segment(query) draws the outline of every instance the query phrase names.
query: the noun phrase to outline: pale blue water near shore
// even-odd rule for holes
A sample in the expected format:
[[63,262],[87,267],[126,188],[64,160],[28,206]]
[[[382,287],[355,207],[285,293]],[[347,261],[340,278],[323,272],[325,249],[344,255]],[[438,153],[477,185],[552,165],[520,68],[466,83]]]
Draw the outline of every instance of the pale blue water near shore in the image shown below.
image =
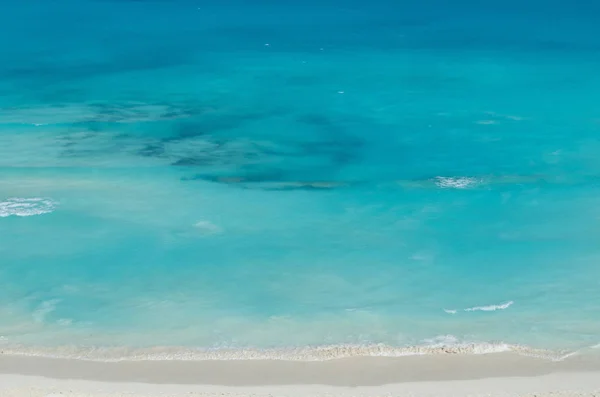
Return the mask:
[[[589,2],[510,2],[445,4],[441,2],[251,2],[63,0],[52,2],[26,0],[9,4],[0,16],[1,45],[0,88],[0,340],[5,351],[99,357],[142,354],[199,357],[208,348],[213,356],[327,357],[351,354],[404,354],[417,345],[428,352],[455,345],[472,352],[503,350],[507,345],[590,353],[600,342],[600,9]],[[321,353],[324,346],[351,346]]]

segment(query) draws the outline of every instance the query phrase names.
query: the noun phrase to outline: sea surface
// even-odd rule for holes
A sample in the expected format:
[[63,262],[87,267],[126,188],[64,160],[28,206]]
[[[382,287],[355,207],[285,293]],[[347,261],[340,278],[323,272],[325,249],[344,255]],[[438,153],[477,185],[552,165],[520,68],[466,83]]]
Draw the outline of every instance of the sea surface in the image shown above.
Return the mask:
[[277,357],[295,359],[319,359],[353,355],[396,355],[416,353],[502,351],[584,353],[600,348],[600,3],[591,1],[447,1],[103,0],[22,0],[6,2],[0,15],[0,267],[0,346],[5,352],[107,358]]

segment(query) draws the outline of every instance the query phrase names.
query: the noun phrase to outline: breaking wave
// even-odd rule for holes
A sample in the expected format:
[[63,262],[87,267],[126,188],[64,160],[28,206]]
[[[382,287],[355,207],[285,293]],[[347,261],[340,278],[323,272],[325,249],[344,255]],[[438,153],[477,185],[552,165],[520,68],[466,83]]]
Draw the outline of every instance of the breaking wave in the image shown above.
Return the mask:
[[18,216],[21,217],[39,215],[53,212],[57,205],[55,201],[45,198],[10,198],[4,201],[0,201],[0,217]]

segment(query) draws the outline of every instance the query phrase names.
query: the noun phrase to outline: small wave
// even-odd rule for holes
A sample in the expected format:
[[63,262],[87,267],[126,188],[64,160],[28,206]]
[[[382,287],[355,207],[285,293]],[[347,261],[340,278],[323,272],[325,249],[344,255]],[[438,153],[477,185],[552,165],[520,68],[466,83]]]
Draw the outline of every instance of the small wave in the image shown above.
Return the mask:
[[439,176],[434,178],[437,186],[441,188],[445,188],[464,189],[473,187],[481,182],[478,179],[470,177],[443,177]]
[[[483,311],[489,311],[504,310],[508,308],[514,304],[514,301],[509,301],[502,304],[497,305],[479,306],[462,309],[462,311],[466,312]],[[455,309],[443,309],[446,313],[451,314],[455,314],[459,311]]]
[[4,201],[0,201],[0,217],[18,216],[21,217],[39,215],[53,212],[57,205],[57,203],[52,200],[44,198],[10,198]]
[[270,360],[293,361],[325,361],[355,357],[401,357],[419,355],[473,355],[503,353],[507,352],[556,361],[561,361],[574,354],[570,352],[536,349],[525,346],[502,343],[463,343],[450,334],[425,340],[423,345],[397,347],[381,344],[312,346],[283,349],[231,349],[227,348],[197,349],[178,347],[133,348],[121,347],[89,347],[67,346],[52,348],[44,348],[20,346],[3,346],[3,354],[12,355],[72,359],[107,362],[132,361],[197,361],[218,360],[222,361],[237,360]]
[[503,310],[508,308],[514,304],[514,301],[510,301],[505,303],[497,305],[480,306],[469,308],[463,310],[469,312],[474,311],[490,311]]

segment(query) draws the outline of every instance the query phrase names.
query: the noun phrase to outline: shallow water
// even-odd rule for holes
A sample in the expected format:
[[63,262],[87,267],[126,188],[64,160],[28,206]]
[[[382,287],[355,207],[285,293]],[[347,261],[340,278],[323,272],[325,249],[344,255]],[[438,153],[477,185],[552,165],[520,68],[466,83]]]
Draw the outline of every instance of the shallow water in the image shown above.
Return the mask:
[[304,349],[310,346],[352,345],[359,355],[361,346],[384,345],[389,353],[408,346],[476,346],[501,350],[503,344],[586,351],[600,342],[600,204],[600,76],[600,30],[595,22],[600,10],[553,2],[541,8],[508,2],[483,6],[466,2],[448,7],[440,3],[326,2],[285,5],[273,2],[117,1],[101,0],[42,2],[28,0],[10,5],[0,18],[0,33],[14,40],[0,44],[5,60],[0,66],[0,331],[3,344],[32,352],[69,345],[71,349],[95,347],[205,349]]

